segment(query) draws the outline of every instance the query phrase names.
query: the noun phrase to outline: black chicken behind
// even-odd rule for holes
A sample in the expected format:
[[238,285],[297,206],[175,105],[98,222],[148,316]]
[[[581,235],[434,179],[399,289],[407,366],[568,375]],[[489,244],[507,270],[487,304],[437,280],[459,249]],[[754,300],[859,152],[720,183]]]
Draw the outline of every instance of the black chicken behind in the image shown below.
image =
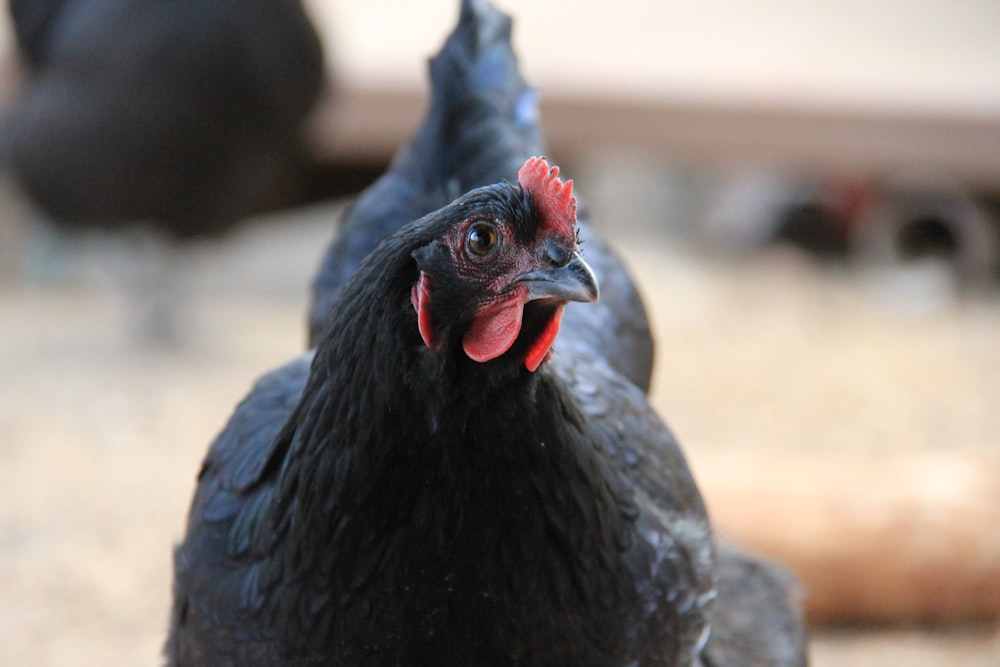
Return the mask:
[[[378,241],[409,221],[447,203],[464,191],[506,179],[510,180],[527,157],[545,152],[536,92],[522,79],[511,45],[511,21],[484,0],[463,0],[458,25],[430,64],[430,106],[412,141],[398,152],[388,172],[364,192],[348,210],[314,280],[310,319],[310,343],[317,344],[326,329],[342,325],[330,309],[340,290]],[[718,612],[704,660],[711,667],[799,667],[806,662],[805,634],[794,585],[781,569],[724,543],[720,548],[720,576]],[[586,211],[580,208],[579,234],[589,263],[600,281],[602,296],[599,304],[568,304],[558,345],[562,352],[593,365],[603,363],[644,391],[649,389],[653,360],[653,341],[643,303],[624,264],[589,223]],[[592,378],[601,374],[591,368],[588,372]]]
[[206,2],[187,0],[10,0],[9,7],[20,50],[30,67],[25,88],[8,111],[3,128],[2,160],[37,205],[56,220],[88,226],[129,224],[142,220],[180,238],[215,235],[246,213],[267,205],[283,186],[292,188],[304,157],[300,126],[322,89],[323,60],[319,38],[298,0],[253,0],[242,2]]
[[808,663],[808,639],[800,605],[799,589],[793,577],[778,564],[743,552],[733,545],[722,543],[718,547],[718,562],[716,574],[717,596],[713,608],[710,639],[701,658],[701,667],[805,667]]
[[[387,173],[366,190],[348,210],[314,280],[310,320],[310,344],[315,345],[321,337],[332,300],[377,242],[404,224],[445,205],[470,189],[506,180],[514,182],[518,168],[531,156],[545,154],[536,93],[522,78],[510,43],[511,21],[484,0],[463,0],[458,26],[430,63],[431,93],[430,106],[412,141],[397,153]],[[600,282],[604,299],[594,306],[569,305],[565,317],[566,329],[575,333],[561,344],[580,347],[580,352],[599,351],[613,368],[646,390],[650,383],[653,359],[653,344],[645,309],[627,268],[591,225],[586,210],[580,207],[579,233],[590,263]]]
[[312,356],[300,359],[261,379],[211,448],[203,467],[184,542],[176,553],[175,600],[168,652],[172,665],[691,665],[705,643],[714,588],[714,547],[701,499],[675,442],[639,389],[601,363],[553,345],[566,302],[597,300],[597,283],[579,254],[571,190],[543,160],[530,160],[519,173],[519,183],[482,187],[392,234],[368,257],[331,305],[331,325]]
[[314,163],[303,142],[303,123],[324,86],[322,44],[299,0],[193,1],[189,0],[10,0],[8,5],[19,49],[27,68],[23,88],[5,111],[0,138],[0,164],[36,207],[63,232],[102,233],[119,247],[106,267],[123,297],[124,320],[138,343],[174,346],[191,334],[183,274],[175,268],[192,242],[219,238],[246,216],[302,198]]
[[[262,378],[211,447],[199,478],[185,540],[176,552],[175,599],[167,650],[171,665],[648,665],[718,667],[800,667],[806,663],[804,634],[789,580],[780,569],[724,546],[717,555],[701,499],[675,441],[645,401],[653,350],[642,304],[623,266],[592,231],[574,226],[569,190],[542,161],[522,162],[541,147],[534,93],[520,79],[509,43],[509,21],[484,2],[465,0],[458,28],[431,64],[433,95],[425,123],[386,173],[350,210],[316,280],[310,330],[315,351]],[[596,298],[596,285],[579,255],[577,233],[601,285],[600,303],[566,303]]]

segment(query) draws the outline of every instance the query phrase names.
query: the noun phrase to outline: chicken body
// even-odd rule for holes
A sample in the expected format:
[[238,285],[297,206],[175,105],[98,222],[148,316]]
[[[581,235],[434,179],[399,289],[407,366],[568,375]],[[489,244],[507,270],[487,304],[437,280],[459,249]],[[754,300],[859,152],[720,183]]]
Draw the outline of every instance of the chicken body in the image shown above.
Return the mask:
[[[578,254],[574,229],[548,215],[537,185],[521,174],[522,187],[506,184],[484,187],[392,234],[368,257],[331,306],[336,323],[314,352],[262,379],[208,452],[185,538],[176,555],[175,604],[168,650],[173,665],[472,665],[691,665],[704,645],[714,587],[714,546],[702,501],[675,441],[647,404],[643,392],[603,364],[551,347],[562,309],[568,300],[593,301],[597,286]],[[498,238],[496,252],[481,261],[469,249],[484,238]],[[509,303],[520,312],[515,332],[507,332]]]
[[[460,253],[448,234],[476,220],[494,220],[526,231],[519,242],[552,261],[529,188],[512,185],[525,158],[542,150],[535,94],[521,79],[509,43],[510,21],[484,2],[466,0],[457,29],[431,63],[432,101],[421,129],[388,170],[349,210],[315,280],[310,337],[317,349],[260,379],[213,444],[203,467],[184,542],[176,553],[175,600],[167,651],[173,665],[661,665],[672,667],[800,667],[806,663],[804,632],[789,579],[779,568],[726,546],[717,555],[704,507],[677,443],[645,400],[652,367],[652,341],[642,303],[625,268],[580,214],[578,233],[602,291],[599,303],[527,302],[510,347],[505,325],[476,327],[483,291],[496,288],[497,280],[447,268]],[[553,316],[565,306],[562,329],[551,348]]]
[[303,123],[324,85],[321,43],[299,0],[10,0],[9,9],[22,60],[28,65],[23,85],[5,112],[0,137],[0,163],[35,206],[62,230],[108,231],[122,261],[108,267],[113,282],[123,294],[124,319],[137,343],[173,347],[187,338],[192,330],[185,281],[171,266],[185,261],[191,243],[221,237],[244,217],[300,197],[310,161],[302,141]]
[[30,67],[25,87],[5,115],[1,157],[38,207],[60,222],[89,226],[147,223],[179,238],[217,235],[244,214],[265,205],[296,177],[304,159],[300,126],[322,90],[323,57],[319,38],[298,0],[252,0],[247,2],[182,0],[11,0],[9,6],[20,50]]

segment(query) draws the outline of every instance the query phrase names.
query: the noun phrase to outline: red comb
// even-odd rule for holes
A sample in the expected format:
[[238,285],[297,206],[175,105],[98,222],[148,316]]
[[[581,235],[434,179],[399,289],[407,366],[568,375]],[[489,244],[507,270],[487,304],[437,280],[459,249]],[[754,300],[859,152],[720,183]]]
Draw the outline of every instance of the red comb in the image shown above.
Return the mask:
[[540,219],[540,227],[549,229],[554,232],[572,230],[576,223],[576,201],[572,193],[572,180],[562,181],[559,177],[559,167],[549,165],[545,157],[530,157],[518,171],[518,181],[522,189],[530,193]]

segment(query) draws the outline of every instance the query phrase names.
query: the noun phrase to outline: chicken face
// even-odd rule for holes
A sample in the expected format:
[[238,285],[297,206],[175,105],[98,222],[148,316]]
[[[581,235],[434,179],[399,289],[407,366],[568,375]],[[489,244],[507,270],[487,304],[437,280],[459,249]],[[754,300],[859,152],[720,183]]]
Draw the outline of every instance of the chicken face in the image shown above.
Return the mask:
[[411,293],[411,302],[416,312],[420,335],[428,348],[439,350],[450,338],[460,336],[463,353],[476,362],[488,362],[510,352],[517,355],[529,371],[534,371],[548,356],[559,328],[564,306],[570,301],[592,302],[598,299],[598,284],[592,272],[580,255],[576,233],[575,200],[572,196],[572,183],[558,179],[559,168],[550,166],[543,158],[530,158],[518,173],[520,189],[506,184],[476,190],[449,207],[457,220],[440,239],[413,252],[420,271]]

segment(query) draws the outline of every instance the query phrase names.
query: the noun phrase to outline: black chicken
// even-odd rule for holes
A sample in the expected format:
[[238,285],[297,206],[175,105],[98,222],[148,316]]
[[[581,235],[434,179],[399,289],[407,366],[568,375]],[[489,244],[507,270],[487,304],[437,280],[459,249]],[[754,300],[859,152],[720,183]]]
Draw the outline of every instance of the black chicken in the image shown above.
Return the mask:
[[8,0],[8,8],[18,49],[29,68],[38,69],[44,64],[52,50],[50,42],[58,33],[53,28],[64,7],[69,0]]
[[[431,92],[429,109],[413,140],[398,152],[388,172],[362,194],[348,210],[314,280],[310,320],[310,343],[322,340],[324,328],[342,326],[332,308],[339,291],[379,239],[472,188],[513,178],[524,159],[544,151],[536,93],[522,78],[510,43],[511,21],[484,0],[463,0],[458,26],[430,63]],[[719,553],[719,594],[712,634],[704,659],[708,665],[735,667],[744,665],[795,666],[805,664],[805,634],[790,578],[779,568],[723,543]],[[647,391],[653,365],[653,343],[644,306],[624,265],[588,222],[585,209],[579,209],[579,233],[590,265],[601,282],[601,303],[567,305],[559,349],[592,363],[606,362],[612,370]]]
[[[536,94],[523,80],[510,44],[511,20],[483,0],[465,0],[462,5],[458,26],[430,63],[431,101],[425,117],[413,140],[398,152],[389,170],[351,205],[313,283],[313,301],[310,314],[310,344],[319,342],[331,301],[365,256],[373,250],[379,240],[406,223],[443,206],[469,190],[504,180],[514,181],[518,169],[530,156],[545,154]],[[605,297],[598,305],[579,307],[571,304],[565,311],[565,326],[577,333],[561,345],[580,345],[580,353],[599,348],[614,369],[645,390],[650,384],[653,359],[653,343],[645,310],[627,269],[590,223],[584,206],[579,212],[579,234]]]
[[475,190],[391,235],[367,258],[331,306],[332,326],[314,353],[263,378],[213,445],[202,470],[184,542],[176,553],[175,602],[168,652],[174,665],[509,665],[690,665],[704,646],[714,588],[714,547],[703,504],[678,447],[637,388],[610,370],[597,353],[587,357],[551,349],[567,301],[597,301],[597,282],[578,253],[572,190],[544,160],[531,159],[518,174],[519,186],[504,183]]
[[126,261],[108,266],[126,297],[127,320],[142,343],[175,344],[189,328],[182,322],[183,284],[171,266],[183,258],[179,251],[193,240],[219,238],[244,216],[296,200],[304,193],[311,163],[302,139],[302,124],[324,85],[321,41],[298,0],[249,0],[241,2],[206,2],[195,0],[10,0],[9,8],[20,52],[28,67],[24,88],[6,111],[0,136],[0,161],[32,202],[63,229],[113,229],[116,241],[127,245],[115,255]]
[[257,0],[236,3],[183,0],[10,0],[9,7],[19,48],[31,70],[24,89],[6,114],[1,157],[38,206],[57,220],[91,226],[148,221],[179,238],[217,234],[245,213],[265,205],[274,192],[295,179],[304,157],[300,136],[302,122],[324,85],[321,41],[298,0]]
[[[572,233],[551,223],[552,217],[570,218],[569,190],[535,160],[517,178],[518,152],[538,143],[537,111],[509,50],[509,22],[486,3],[464,2],[460,25],[432,66],[435,90],[431,112],[416,140],[396,158],[393,169],[354,206],[318,278],[312,320],[316,350],[261,379],[216,441],[203,466],[185,540],[176,553],[175,601],[167,650],[172,665],[425,664],[796,666],[805,664],[803,629],[781,571],[725,547],[719,554],[718,600],[713,605],[714,547],[702,504],[678,448],[639,390],[615,370],[648,380],[652,358],[642,305],[618,261],[595,242],[587,242],[587,258],[602,268],[602,303],[568,304],[556,350],[546,364],[564,301],[593,297]],[[484,187],[398,231],[401,222],[465,185],[506,177],[527,187],[503,184]],[[613,338],[619,326],[648,338],[639,345]],[[606,325],[636,312],[642,325]],[[361,257],[391,233],[352,277]],[[710,625],[709,644],[695,660]]]

